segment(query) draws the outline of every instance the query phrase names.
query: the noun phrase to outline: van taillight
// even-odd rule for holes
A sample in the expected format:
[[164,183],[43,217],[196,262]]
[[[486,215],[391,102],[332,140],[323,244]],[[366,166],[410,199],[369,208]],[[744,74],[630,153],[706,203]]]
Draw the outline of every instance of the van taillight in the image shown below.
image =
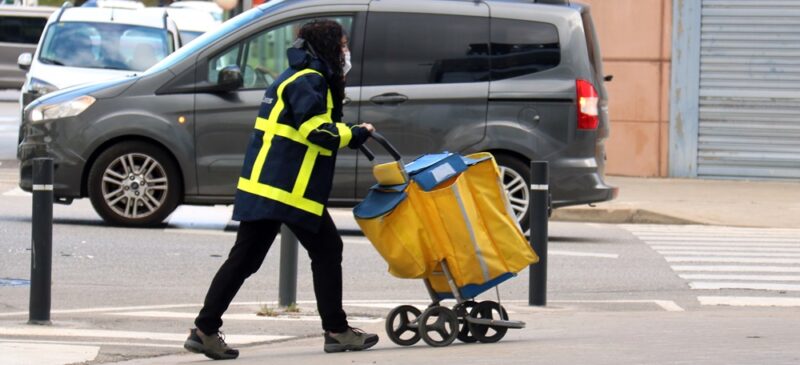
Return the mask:
[[597,128],[599,123],[598,110],[598,104],[599,100],[597,92],[593,85],[589,82],[584,80],[576,80],[578,116],[577,128],[580,130],[593,130]]

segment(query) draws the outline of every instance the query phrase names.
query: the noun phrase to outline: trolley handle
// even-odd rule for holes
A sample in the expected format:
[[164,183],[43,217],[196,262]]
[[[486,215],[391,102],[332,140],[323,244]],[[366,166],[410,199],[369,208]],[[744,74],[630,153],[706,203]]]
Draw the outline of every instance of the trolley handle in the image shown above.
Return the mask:
[[[374,131],[369,135],[377,142],[393,157],[395,161],[401,161],[401,155],[393,145],[384,137],[379,133]],[[371,149],[364,144],[360,148],[369,161],[374,161],[375,156]]]

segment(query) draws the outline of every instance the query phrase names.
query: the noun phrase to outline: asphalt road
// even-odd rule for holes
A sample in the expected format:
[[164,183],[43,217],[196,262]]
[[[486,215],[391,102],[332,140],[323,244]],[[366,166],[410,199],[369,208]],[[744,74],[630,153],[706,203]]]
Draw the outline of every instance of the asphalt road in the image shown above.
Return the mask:
[[[226,316],[224,328],[231,343],[244,347],[242,363],[429,363],[437,357],[448,357],[459,363],[528,363],[537,356],[546,363],[654,363],[797,364],[800,358],[797,309],[800,305],[800,231],[794,230],[685,226],[619,225],[558,222],[550,224],[550,240],[547,308],[528,308],[528,270],[499,287],[502,301],[512,316],[529,322],[526,329],[509,331],[508,339],[492,347],[451,346],[447,349],[430,349],[421,344],[406,353],[384,338],[376,351],[325,358],[316,346],[321,346],[319,320],[315,313],[308,258],[301,251],[297,284],[300,313],[283,313],[276,307],[280,245],[276,242],[260,271],[245,283]],[[180,207],[161,228],[133,229],[105,226],[86,199],[67,206],[54,206],[53,249],[52,326],[27,326],[31,249],[31,197],[16,187],[18,180],[12,145],[16,143],[14,102],[3,102],[0,91],[0,226],[0,351],[4,364],[35,364],[99,363],[182,353],[181,344],[213,276],[233,243],[234,233],[229,230],[230,207]],[[381,257],[363,237],[346,237],[344,259],[344,300],[352,325],[383,333],[383,320],[390,308],[402,303],[425,307],[430,301],[421,280],[400,280],[389,275]],[[138,361],[143,364],[195,362],[203,357],[181,355]],[[477,299],[498,300],[493,289]],[[258,312],[278,311],[277,316],[257,316]],[[349,212],[337,209],[335,216],[346,217]]]

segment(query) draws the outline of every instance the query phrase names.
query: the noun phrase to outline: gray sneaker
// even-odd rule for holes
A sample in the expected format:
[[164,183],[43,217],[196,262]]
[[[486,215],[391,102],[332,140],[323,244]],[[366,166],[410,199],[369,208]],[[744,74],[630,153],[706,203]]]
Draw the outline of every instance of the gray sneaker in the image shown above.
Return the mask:
[[367,333],[357,328],[348,327],[348,330],[342,333],[335,334],[335,333],[326,332],[324,336],[325,340],[324,351],[328,353],[350,351],[359,351],[367,349],[377,344],[379,339],[378,335]]
[[239,351],[228,346],[224,340],[224,335],[220,332],[216,334],[208,335],[201,334],[196,328],[190,329],[190,334],[184,344],[184,348],[189,351],[195,353],[202,353],[207,357],[216,360],[234,359],[238,357]]

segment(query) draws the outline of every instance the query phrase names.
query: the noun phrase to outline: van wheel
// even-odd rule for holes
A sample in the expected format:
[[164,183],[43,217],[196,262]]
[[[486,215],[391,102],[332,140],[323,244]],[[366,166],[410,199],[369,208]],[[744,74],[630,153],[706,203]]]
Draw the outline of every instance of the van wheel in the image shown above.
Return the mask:
[[167,152],[151,144],[137,141],[120,143],[112,146],[101,153],[92,165],[88,178],[88,193],[93,206],[97,212],[107,223],[124,226],[150,226],[160,224],[177,206],[181,195],[181,185],[177,165]]
[[500,169],[501,177],[513,212],[524,233],[529,229],[530,196],[530,167],[524,162],[519,159],[505,155],[497,154],[495,159]]

